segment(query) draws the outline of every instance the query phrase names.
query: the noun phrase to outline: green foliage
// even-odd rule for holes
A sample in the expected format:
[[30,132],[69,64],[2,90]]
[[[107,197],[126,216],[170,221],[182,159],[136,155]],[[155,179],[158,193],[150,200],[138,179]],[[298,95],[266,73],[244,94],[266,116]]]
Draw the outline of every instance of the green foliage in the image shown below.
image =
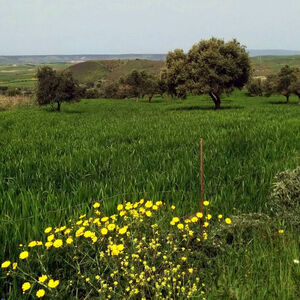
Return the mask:
[[247,89],[251,97],[252,96],[263,96],[264,88],[262,80],[259,78],[257,79],[252,79],[247,85]]
[[188,82],[191,90],[196,94],[209,94],[215,104],[215,108],[219,110],[221,102],[220,97],[222,93],[231,93],[236,88],[241,89],[248,81],[250,74],[250,60],[244,46],[241,46],[240,43],[235,40],[230,41],[225,43],[224,40],[213,38],[212,39],[201,41],[190,49],[187,56]]
[[152,75],[144,71],[140,72],[136,70],[134,70],[125,77],[120,79],[120,83],[127,91],[127,96],[130,97],[135,97],[138,102],[138,99],[142,97],[142,98],[146,95],[148,95],[149,102],[151,102],[152,97],[153,97],[157,90],[157,82],[156,78]]
[[46,105],[50,104],[57,103],[57,110],[60,111],[60,107],[62,102],[70,102],[78,100],[81,95],[81,91],[77,82],[73,78],[72,73],[65,71],[61,73],[57,73],[56,71],[46,65],[45,67],[39,68],[36,76],[38,79],[37,89],[36,93],[37,97],[37,101],[39,105]]
[[281,68],[278,74],[268,76],[266,82],[265,87],[265,91],[267,95],[271,95],[272,94],[277,93],[281,94],[286,97],[286,102],[289,103],[289,99],[292,93],[296,94],[299,98],[300,92],[300,69],[296,68],[291,68],[290,66],[286,65],[285,66]]
[[185,99],[187,94],[187,86],[186,84],[187,80],[187,76],[188,76],[186,67],[187,59],[186,55],[182,49],[177,49],[168,53],[166,59],[166,68],[162,70],[161,77],[166,87],[166,92],[173,98],[178,98]]

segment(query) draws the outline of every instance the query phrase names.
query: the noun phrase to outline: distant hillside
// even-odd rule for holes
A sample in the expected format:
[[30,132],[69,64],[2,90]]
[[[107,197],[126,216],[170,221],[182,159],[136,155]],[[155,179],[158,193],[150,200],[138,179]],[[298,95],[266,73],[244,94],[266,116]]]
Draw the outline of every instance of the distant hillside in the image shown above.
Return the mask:
[[71,63],[82,62],[92,60],[107,60],[130,59],[144,59],[157,61],[161,61],[165,59],[166,54],[125,54],[115,55],[110,55],[43,55],[21,56],[0,56],[0,65],[12,65],[17,64],[15,65],[33,64],[38,65],[43,64],[62,63],[60,62]]
[[160,70],[165,64],[161,61],[155,61],[140,59],[130,60],[103,60],[89,61],[76,64],[69,67],[68,70],[71,71],[74,77],[81,82],[84,83],[91,81],[94,82],[100,79],[113,80],[117,80],[121,77],[129,73],[134,70],[142,71],[146,71],[153,74],[159,74]]
[[[58,63],[64,62],[65,63],[74,63],[87,61],[92,60],[107,60],[130,59],[142,59],[158,61],[162,61],[166,58],[166,54],[114,54],[104,55],[100,54],[92,55],[87,55],[84,54],[80,55],[38,55],[16,56],[0,56],[0,65],[15,65],[34,64],[34,65]],[[296,55],[300,55],[300,51],[282,50],[266,50],[246,49],[251,57],[260,56],[268,56],[272,55],[281,56]]]

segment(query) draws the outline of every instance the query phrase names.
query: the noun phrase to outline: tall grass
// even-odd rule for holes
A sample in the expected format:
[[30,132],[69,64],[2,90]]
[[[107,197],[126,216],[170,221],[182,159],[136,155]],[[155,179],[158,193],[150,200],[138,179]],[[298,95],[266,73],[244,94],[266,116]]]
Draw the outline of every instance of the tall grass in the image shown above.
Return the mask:
[[[255,212],[268,212],[268,199],[273,179],[277,172],[300,165],[300,106],[281,104],[280,95],[269,98],[250,98],[243,92],[237,92],[223,100],[223,111],[212,111],[212,104],[208,97],[191,97],[183,102],[157,98],[151,103],[136,103],[130,100],[84,100],[80,103],[72,105],[64,104],[61,113],[52,112],[34,107],[0,113],[0,217],[0,240],[1,244],[0,261],[16,256],[19,243],[39,237],[41,230],[51,224],[63,224],[71,217],[80,216],[94,201],[102,201],[107,213],[111,213],[116,204],[123,200],[137,200],[141,197],[174,203],[182,215],[189,215],[198,209],[200,196],[199,185],[199,139],[204,139],[204,195],[212,204],[212,211],[221,211],[226,215]],[[296,253],[296,234],[291,233],[295,242],[288,244],[261,239],[249,246],[251,277],[243,269],[243,261],[247,259],[243,253],[228,253],[225,263],[219,265],[221,281],[213,284],[211,297],[222,295],[223,299],[252,299],[239,294],[245,291],[244,280],[248,277],[253,286],[247,295],[256,295],[253,299],[276,299],[265,297],[265,293],[272,288],[263,284],[265,277],[262,273],[262,265],[272,264],[266,271],[276,282],[285,274],[290,293],[278,292],[282,299],[294,299],[296,289],[290,268],[283,270],[275,268],[274,261],[282,256],[289,260],[287,254],[277,253],[281,246],[286,245],[285,253]],[[257,283],[264,289],[260,294]],[[270,253],[275,257],[268,257]]]

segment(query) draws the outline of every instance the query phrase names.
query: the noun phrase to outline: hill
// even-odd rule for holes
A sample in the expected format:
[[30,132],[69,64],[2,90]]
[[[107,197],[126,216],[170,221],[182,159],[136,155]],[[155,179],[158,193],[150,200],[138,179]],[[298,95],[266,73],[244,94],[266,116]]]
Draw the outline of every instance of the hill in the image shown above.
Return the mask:
[[100,79],[110,80],[108,81],[116,80],[134,70],[142,71],[146,71],[153,74],[157,74],[161,71],[159,70],[164,66],[164,62],[160,61],[155,61],[140,59],[131,60],[127,59],[128,60],[104,60],[88,61],[76,64],[69,67],[68,70],[71,71],[74,77],[81,82],[84,83],[91,81],[94,82]]

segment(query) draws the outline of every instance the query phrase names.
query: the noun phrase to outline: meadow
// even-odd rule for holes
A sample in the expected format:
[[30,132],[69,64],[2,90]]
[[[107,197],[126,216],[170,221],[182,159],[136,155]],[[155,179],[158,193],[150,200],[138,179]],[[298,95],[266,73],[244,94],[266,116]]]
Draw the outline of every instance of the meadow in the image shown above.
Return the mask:
[[[262,97],[249,97],[245,91],[238,91],[229,96],[224,96],[221,111],[214,111],[211,100],[206,96],[191,96],[182,101],[156,97],[151,104],[143,101],[103,99],[84,100],[76,104],[63,104],[61,113],[53,112],[48,108],[29,107],[0,112],[0,206],[0,240],[1,244],[0,261],[18,256],[18,244],[38,238],[45,227],[63,225],[71,218],[78,218],[81,214],[89,212],[92,204],[97,201],[101,203],[104,211],[109,214],[113,213],[117,204],[125,200],[136,201],[143,198],[155,201],[160,200],[176,206],[178,215],[188,216],[199,210],[200,192],[200,138],[204,144],[204,198],[210,201],[212,215],[219,213],[233,217],[244,215],[270,213],[270,196],[275,175],[280,171],[297,168],[300,162],[300,106],[296,97],[291,99],[291,105],[286,105],[282,96]],[[292,260],[299,257],[299,231],[282,220],[272,220],[276,229],[264,223],[251,231],[251,236],[243,246],[234,244],[210,262],[208,274],[199,274],[207,287],[207,299],[297,299],[300,295],[300,269]],[[277,229],[285,229],[284,235],[277,235]],[[3,275],[0,279],[0,287],[5,280]]]

